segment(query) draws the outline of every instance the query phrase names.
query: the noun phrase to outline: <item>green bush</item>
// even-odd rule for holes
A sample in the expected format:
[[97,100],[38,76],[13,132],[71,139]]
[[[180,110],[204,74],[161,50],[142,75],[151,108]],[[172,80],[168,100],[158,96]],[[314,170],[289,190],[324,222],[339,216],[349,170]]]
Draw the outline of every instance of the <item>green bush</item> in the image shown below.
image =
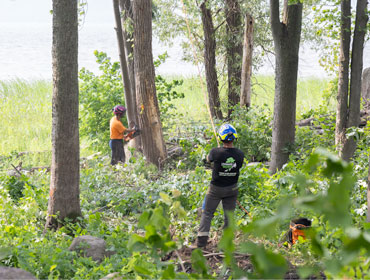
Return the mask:
[[248,109],[241,108],[237,106],[235,107],[231,116],[231,122],[237,130],[239,137],[238,141],[236,142],[236,146],[243,150],[246,158],[249,162],[264,162],[270,160],[270,154],[272,134],[272,122],[271,113],[267,105],[260,107],[252,107]]
[[[99,68],[102,73],[101,75],[96,75],[83,67],[79,72],[80,84],[80,130],[81,136],[86,137],[95,149],[107,152],[109,149],[108,142],[110,138],[109,129],[109,124],[110,120],[113,116],[112,109],[115,105],[120,104],[125,105],[124,94],[124,90],[122,82],[120,66],[120,62],[112,62],[110,57],[105,53],[96,51],[94,53],[96,57]],[[182,84],[182,80],[173,80],[169,82],[163,77],[158,75],[155,79],[156,87],[161,119],[164,128],[173,124],[173,120],[177,118],[178,116],[172,103],[174,99],[184,98],[184,94],[176,91],[175,89]],[[154,65],[158,66],[165,61],[167,54],[160,56]],[[123,123],[127,128],[127,118],[122,118]]]
[[[109,149],[108,142],[110,138],[109,129],[109,122],[113,115],[112,112],[112,108],[118,104],[125,104],[124,99],[122,82],[121,77],[120,66],[118,62],[111,62],[111,60],[105,53],[95,51],[95,54],[99,68],[102,73],[101,75],[96,75],[84,68],[81,69],[79,75],[80,81],[80,130],[81,136],[85,137],[91,141],[93,147],[99,150],[108,151]],[[123,119],[124,123],[127,120]]]

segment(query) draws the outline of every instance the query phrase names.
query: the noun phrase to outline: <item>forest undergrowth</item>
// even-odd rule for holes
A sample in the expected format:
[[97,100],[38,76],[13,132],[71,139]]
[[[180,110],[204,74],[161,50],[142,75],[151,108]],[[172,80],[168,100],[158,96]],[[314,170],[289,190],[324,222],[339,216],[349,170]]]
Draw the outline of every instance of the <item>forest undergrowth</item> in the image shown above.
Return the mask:
[[[136,152],[124,165],[111,166],[106,140],[107,128],[102,120],[109,119],[111,105],[116,103],[122,91],[119,87],[120,79],[111,79],[116,73],[107,70],[101,77],[82,69],[80,73],[81,85],[81,126],[82,142],[80,194],[83,216],[77,224],[68,223],[57,231],[44,232],[49,192],[50,176],[47,167],[50,163],[49,145],[45,139],[32,148],[16,144],[26,141],[19,135],[14,138],[11,128],[14,123],[3,120],[2,134],[7,135],[1,143],[0,178],[0,265],[23,268],[40,279],[100,279],[111,273],[118,273],[122,278],[181,279],[272,278],[296,279],[301,278],[369,278],[370,237],[366,220],[366,197],[369,150],[369,126],[356,130],[359,141],[355,159],[350,165],[342,161],[335,155],[334,139],[335,119],[330,90],[320,89],[315,95],[317,99],[316,105],[298,109],[297,119],[315,117],[315,126],[297,127],[295,147],[290,147],[291,156],[288,163],[274,175],[270,175],[266,165],[270,157],[272,112],[271,103],[255,105],[248,111],[236,107],[230,121],[237,127],[240,140],[235,144],[244,151],[246,158],[239,180],[240,190],[238,200],[242,206],[237,208],[230,227],[222,231],[223,213],[220,206],[212,223],[210,243],[204,252],[188,248],[194,243],[199,223],[199,213],[211,176],[211,170],[204,166],[203,160],[212,147],[218,146],[207,116],[200,120],[192,117],[202,115],[194,110],[181,110],[183,104],[197,98],[194,81],[183,81],[179,78],[156,80],[167,147],[181,147],[182,154],[168,159],[161,168],[147,164],[144,158]],[[73,238],[82,235],[90,235],[103,238],[113,255],[99,263],[68,250]],[[306,233],[307,237],[291,247],[285,240],[291,219],[305,216],[312,221],[312,228]],[[117,83],[109,98],[93,100],[91,90],[96,87],[102,92],[111,92],[105,87],[106,78]],[[99,117],[88,118],[87,103],[98,104],[95,100],[101,100],[106,108]],[[11,85],[3,82],[1,90],[1,110],[17,102],[4,89]],[[45,110],[50,110],[50,87],[39,98],[38,105],[33,98],[28,99],[35,108],[48,104]],[[102,54],[98,54],[103,68],[119,70]],[[49,119],[43,115],[31,117],[44,120],[45,131],[49,131]],[[25,130],[33,130],[30,120],[25,120]],[[16,166],[23,163],[19,176],[12,166]],[[87,127],[96,124],[94,137]],[[28,108],[26,112],[45,112]],[[35,91],[31,82],[30,89],[26,93]],[[31,134],[29,140],[36,141]],[[51,137],[46,133],[44,138]]]

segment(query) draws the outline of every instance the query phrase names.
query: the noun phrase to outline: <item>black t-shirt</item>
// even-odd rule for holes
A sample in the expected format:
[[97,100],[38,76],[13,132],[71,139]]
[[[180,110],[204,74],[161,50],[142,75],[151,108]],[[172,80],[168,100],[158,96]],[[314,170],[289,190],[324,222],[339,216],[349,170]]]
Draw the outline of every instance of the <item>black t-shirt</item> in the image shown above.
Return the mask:
[[237,183],[239,175],[239,169],[242,167],[244,158],[244,153],[237,148],[230,148],[221,147],[217,148],[213,148],[210,152],[208,156],[208,160],[214,163],[211,184],[216,186],[223,187],[229,186]]

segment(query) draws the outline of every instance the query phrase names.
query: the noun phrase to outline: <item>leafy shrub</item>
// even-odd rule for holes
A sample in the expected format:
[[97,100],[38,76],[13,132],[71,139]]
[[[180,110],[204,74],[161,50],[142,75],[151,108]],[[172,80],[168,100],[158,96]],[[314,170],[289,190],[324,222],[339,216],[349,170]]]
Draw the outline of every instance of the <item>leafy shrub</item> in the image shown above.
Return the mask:
[[23,191],[24,190],[26,185],[31,186],[29,187],[35,188],[33,185],[28,182],[29,178],[27,176],[23,175],[19,177],[13,176],[7,176],[3,178],[0,182],[1,186],[2,184],[8,192],[11,198],[16,202],[21,198],[24,196]]
[[236,146],[243,150],[244,153],[247,160],[251,162],[261,162],[268,161],[270,157],[270,152],[272,135],[271,122],[272,122],[271,113],[267,105],[260,107],[254,107],[247,109],[249,110],[235,106],[231,118],[231,123],[236,127],[239,137],[238,141],[236,142]]
[[[109,122],[113,115],[111,109],[118,104],[125,105],[124,96],[124,90],[122,82],[120,66],[120,62],[112,62],[110,57],[105,53],[96,51],[94,53],[97,59],[102,75],[96,75],[83,67],[79,72],[80,84],[80,128],[81,136],[87,137],[91,142],[93,147],[98,150],[109,151],[108,143],[109,139]],[[176,91],[175,88],[182,84],[182,80],[173,80],[169,82],[159,74],[155,79],[161,120],[163,124],[170,124],[177,116],[174,110],[174,106],[171,102],[173,99],[184,98],[184,94]],[[154,62],[157,67],[166,60],[167,54],[159,56],[158,60]],[[127,118],[122,118],[123,123],[127,128]]]
[[121,77],[120,66],[118,62],[111,62],[111,60],[105,53],[96,51],[94,53],[97,59],[97,62],[102,73],[101,75],[96,75],[84,68],[81,69],[79,75],[80,81],[80,128],[81,136],[87,137],[91,142],[93,146],[99,150],[109,150],[108,143],[110,137],[109,132],[109,122],[113,115],[111,110],[115,105],[120,104],[124,105],[123,90]]

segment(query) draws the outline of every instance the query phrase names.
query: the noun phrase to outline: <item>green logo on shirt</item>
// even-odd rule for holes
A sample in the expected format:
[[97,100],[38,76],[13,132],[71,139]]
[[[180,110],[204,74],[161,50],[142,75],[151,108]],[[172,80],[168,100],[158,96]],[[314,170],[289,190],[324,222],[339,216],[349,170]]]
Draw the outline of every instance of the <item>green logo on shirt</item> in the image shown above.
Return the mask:
[[221,166],[226,170],[224,171],[229,172],[232,168],[236,168],[236,166],[237,166],[234,158],[230,157],[226,160],[226,162],[225,163],[221,163]]

